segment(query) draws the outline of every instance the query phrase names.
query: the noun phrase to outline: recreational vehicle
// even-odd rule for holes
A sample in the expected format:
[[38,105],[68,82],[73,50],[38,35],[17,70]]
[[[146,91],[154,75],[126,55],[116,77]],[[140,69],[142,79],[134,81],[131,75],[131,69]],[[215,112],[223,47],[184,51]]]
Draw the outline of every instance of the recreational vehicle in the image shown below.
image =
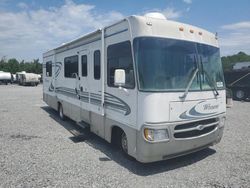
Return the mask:
[[38,74],[30,73],[23,72],[23,73],[18,74],[19,82],[20,85],[27,85],[36,86],[38,85],[40,81],[39,80],[39,76]]
[[43,99],[51,107],[58,111],[61,119],[68,117],[82,126],[89,127],[90,131],[103,138],[108,142],[118,145],[122,151],[143,163],[163,160],[183,155],[203,149],[218,143],[222,137],[225,120],[226,103],[224,78],[221,63],[217,36],[203,29],[190,25],[168,20],[162,15],[158,13],[150,13],[143,16],[130,16],[118,22],[81,37],[51,50],[43,54]]
[[6,72],[0,71],[0,83],[3,83],[7,85],[8,83],[12,83],[12,76],[10,72]]

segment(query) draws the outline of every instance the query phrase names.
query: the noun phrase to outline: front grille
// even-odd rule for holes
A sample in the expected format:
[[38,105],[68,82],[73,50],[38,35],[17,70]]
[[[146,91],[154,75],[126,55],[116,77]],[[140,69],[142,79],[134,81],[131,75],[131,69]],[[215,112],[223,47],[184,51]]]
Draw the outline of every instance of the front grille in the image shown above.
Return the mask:
[[217,118],[213,118],[211,119],[203,120],[195,122],[188,123],[179,125],[176,126],[174,130],[174,137],[177,138],[188,138],[200,136],[208,133],[211,132],[216,129],[216,128],[219,123],[219,119]]

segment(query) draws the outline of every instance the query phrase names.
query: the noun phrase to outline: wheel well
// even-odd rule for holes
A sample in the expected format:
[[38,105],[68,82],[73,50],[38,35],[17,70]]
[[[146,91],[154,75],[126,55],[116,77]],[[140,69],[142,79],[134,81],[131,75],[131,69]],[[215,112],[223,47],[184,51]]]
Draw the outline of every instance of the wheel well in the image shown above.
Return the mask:
[[119,146],[120,144],[119,140],[120,140],[122,133],[124,132],[122,128],[121,130],[121,128],[117,126],[113,126],[112,128],[111,137],[111,143],[114,145]]

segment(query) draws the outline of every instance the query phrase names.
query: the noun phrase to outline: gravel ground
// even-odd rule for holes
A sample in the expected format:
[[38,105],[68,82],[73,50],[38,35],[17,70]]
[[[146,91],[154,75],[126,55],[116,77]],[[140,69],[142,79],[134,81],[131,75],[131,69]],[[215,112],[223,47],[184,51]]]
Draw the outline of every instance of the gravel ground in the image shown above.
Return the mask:
[[[142,164],[138,162],[129,160],[125,157],[117,150],[112,148],[110,144],[92,134],[87,133],[78,127],[71,121],[62,122],[58,117],[57,113],[46,105],[42,100],[42,86],[34,87],[24,87],[13,85],[0,85],[0,187],[193,187],[250,187],[250,102],[234,102],[233,108],[227,109],[227,122],[222,141],[217,145],[208,149],[186,156],[165,161],[148,164]],[[85,133],[85,137],[77,136]]]

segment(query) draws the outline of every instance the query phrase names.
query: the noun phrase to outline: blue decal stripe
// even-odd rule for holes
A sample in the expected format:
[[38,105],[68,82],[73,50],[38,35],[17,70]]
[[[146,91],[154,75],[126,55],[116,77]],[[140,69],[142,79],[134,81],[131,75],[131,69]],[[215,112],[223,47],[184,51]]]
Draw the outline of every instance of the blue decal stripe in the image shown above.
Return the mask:
[[[64,87],[60,87],[54,88],[53,84],[51,83],[49,90],[50,91],[54,91],[57,93],[59,93],[72,98],[80,100],[84,102],[99,106],[101,106],[101,94],[93,93],[86,92],[78,90],[77,91],[79,95],[77,95],[76,91],[73,89]],[[118,112],[122,112],[121,111],[125,112],[125,115],[129,115],[131,112],[131,110],[127,103],[124,102],[124,101],[117,97],[111,94],[105,92],[104,105],[106,107],[112,110],[114,110]]]

